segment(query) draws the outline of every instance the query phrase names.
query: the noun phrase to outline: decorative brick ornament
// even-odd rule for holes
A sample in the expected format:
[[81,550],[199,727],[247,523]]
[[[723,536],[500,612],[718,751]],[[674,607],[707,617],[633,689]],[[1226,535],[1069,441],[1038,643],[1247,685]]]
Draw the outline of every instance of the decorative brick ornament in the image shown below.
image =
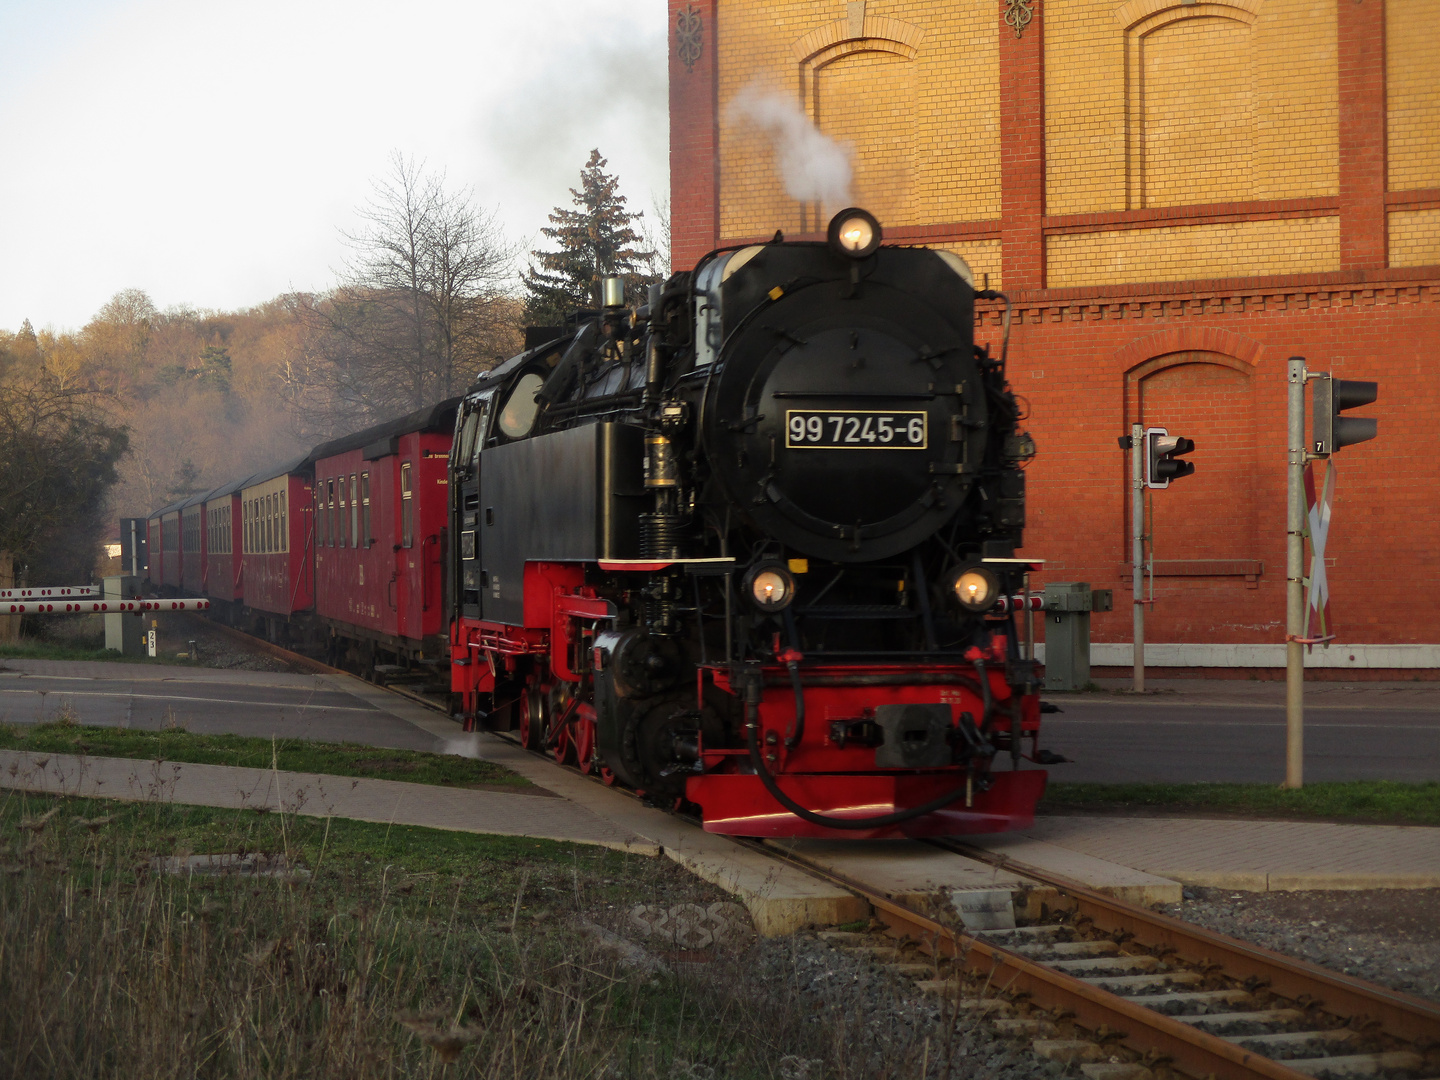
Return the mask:
[[1014,29],[1017,38],[1021,37],[1025,29],[1033,19],[1033,5],[1031,0],[1006,0],[1006,11],[1004,17],[1005,23]]
[[703,29],[702,17],[697,9],[692,5],[688,5],[685,9],[677,13],[676,37],[678,58],[685,64],[687,71],[692,71],[695,64],[700,58],[702,49]]

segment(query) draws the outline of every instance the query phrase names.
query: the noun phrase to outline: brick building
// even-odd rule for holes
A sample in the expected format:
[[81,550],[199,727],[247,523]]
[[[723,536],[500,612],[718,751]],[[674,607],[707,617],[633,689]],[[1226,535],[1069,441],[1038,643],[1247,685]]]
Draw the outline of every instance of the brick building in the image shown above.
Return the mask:
[[[1433,677],[1440,668],[1440,452],[1428,451],[1430,425],[1440,422],[1440,0],[669,0],[674,265],[687,266],[714,246],[773,235],[817,234],[827,209],[787,197],[765,135],[732,116],[729,103],[754,86],[797,100],[821,130],[853,145],[853,201],[878,215],[889,241],[953,249],[1014,302],[1010,379],[1027,400],[1040,453],[1031,465],[1027,554],[1048,560],[1046,577],[1115,588],[1115,613],[1095,618],[1096,663],[1129,664],[1128,464],[1115,439],[1137,421],[1196,438],[1196,474],[1151,497],[1156,602],[1146,624],[1152,666],[1277,668],[1283,665],[1285,533],[1285,357],[1303,354],[1314,369],[1380,382],[1380,438],[1339,454],[1335,515],[1328,552],[1337,645],[1310,658],[1311,665]],[[979,314],[979,339],[1000,343],[999,312]]]

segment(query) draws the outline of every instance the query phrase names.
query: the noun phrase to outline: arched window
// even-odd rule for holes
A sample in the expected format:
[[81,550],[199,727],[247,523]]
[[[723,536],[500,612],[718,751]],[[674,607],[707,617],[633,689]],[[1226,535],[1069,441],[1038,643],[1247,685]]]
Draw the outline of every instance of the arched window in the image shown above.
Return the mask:
[[[1261,479],[1254,412],[1252,366],[1243,360],[1213,352],[1187,351],[1158,356],[1133,368],[1126,376],[1126,420],[1194,439],[1196,472],[1148,498],[1155,574],[1157,578],[1233,578],[1254,587],[1262,570],[1259,513]],[[1126,500],[1126,561],[1129,557],[1130,504]]]
[[1128,206],[1132,209],[1247,200],[1254,197],[1254,159],[1257,143],[1254,40],[1255,0],[1218,3],[1157,4],[1156,0],[1130,0],[1116,16],[1131,21],[1126,26]]

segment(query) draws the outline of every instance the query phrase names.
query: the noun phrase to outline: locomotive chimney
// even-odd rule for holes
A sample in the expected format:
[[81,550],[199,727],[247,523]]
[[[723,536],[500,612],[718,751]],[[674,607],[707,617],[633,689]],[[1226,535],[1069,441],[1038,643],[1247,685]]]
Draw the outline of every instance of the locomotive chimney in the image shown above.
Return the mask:
[[620,277],[604,277],[602,285],[603,307],[608,308],[616,308],[623,307],[625,303],[624,279]]

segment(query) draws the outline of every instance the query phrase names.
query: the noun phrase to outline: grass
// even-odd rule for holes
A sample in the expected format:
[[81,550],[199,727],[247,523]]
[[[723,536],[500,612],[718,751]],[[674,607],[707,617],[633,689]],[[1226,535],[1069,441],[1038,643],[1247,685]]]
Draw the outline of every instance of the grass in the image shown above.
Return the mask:
[[119,653],[81,643],[73,644],[65,642],[23,638],[18,641],[0,643],[0,659],[6,658],[36,660],[89,661],[105,661],[150,664],[189,664],[189,660],[178,660],[172,655],[162,655],[152,658],[145,656],[125,656]]
[[195,734],[178,727],[155,731],[81,725],[64,720],[36,725],[0,724],[0,749],[234,766],[355,777],[369,777],[453,787],[530,787],[530,781],[499,765],[478,759],[344,743],[328,743],[300,740],[277,740],[221,734]]
[[1051,783],[1038,808],[1041,813],[1154,809],[1219,812],[1255,817],[1275,817],[1440,826],[1440,782],[1355,781],[1314,783],[1294,791],[1271,785],[1231,783],[1151,784]]
[[[706,965],[672,963],[658,972],[626,967],[581,931],[582,920],[620,927],[634,903],[711,903],[721,895],[665,860],[550,842],[183,806],[163,802],[125,803],[11,793],[0,798],[0,1067],[3,1076],[143,1078],[274,1078],[511,1077],[564,1078],[782,1077],[796,1054],[824,1061],[826,1078],[859,1077],[847,1060],[856,1018],[807,1012],[790,986],[755,974],[748,949]],[[158,874],[151,858],[202,852],[279,852],[311,874],[275,878]]]

